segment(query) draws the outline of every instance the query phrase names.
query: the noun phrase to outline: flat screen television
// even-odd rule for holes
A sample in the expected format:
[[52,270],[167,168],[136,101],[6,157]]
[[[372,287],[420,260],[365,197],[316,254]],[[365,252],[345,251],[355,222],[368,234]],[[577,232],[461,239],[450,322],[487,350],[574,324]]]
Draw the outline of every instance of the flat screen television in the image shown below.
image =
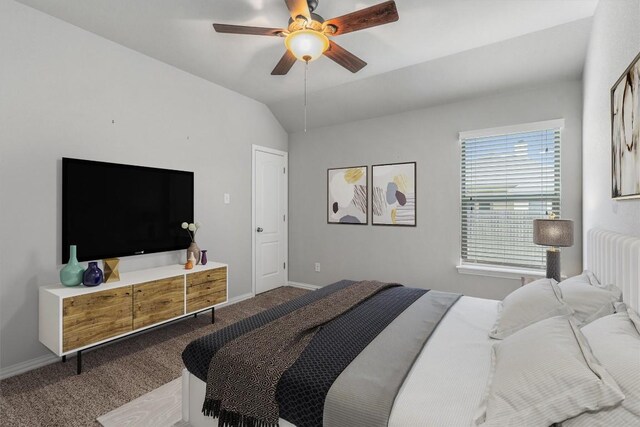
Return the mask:
[[80,261],[96,260],[115,257],[162,252],[187,248],[191,242],[188,233],[180,227],[182,222],[192,222],[194,217],[194,173],[190,172],[76,159],[62,158],[62,264],[69,260],[69,245],[77,245],[77,256]]

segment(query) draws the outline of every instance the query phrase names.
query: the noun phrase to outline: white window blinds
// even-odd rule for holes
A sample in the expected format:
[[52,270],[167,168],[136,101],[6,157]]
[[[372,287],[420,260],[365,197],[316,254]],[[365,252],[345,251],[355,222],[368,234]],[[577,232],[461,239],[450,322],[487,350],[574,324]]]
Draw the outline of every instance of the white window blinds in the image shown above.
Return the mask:
[[538,269],[544,269],[546,265],[545,247],[533,244],[533,219],[546,218],[549,213],[560,215],[561,204],[560,161],[560,147],[562,120],[545,122],[499,129],[461,133],[461,262],[468,263]]

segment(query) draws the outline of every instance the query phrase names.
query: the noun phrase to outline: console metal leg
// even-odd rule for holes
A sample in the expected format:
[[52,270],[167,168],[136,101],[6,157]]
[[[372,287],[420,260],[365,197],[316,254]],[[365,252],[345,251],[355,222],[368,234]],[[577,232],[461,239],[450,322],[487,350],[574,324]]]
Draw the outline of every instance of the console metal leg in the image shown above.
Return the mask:
[[63,355],[62,358],[62,363],[66,363],[66,355]]
[[82,370],[82,351],[78,351],[77,354],[77,373],[78,375],[81,374]]
[[215,322],[215,307],[212,307],[211,316],[211,323],[214,324]]
[[193,316],[195,318],[197,318],[197,313],[194,313]]

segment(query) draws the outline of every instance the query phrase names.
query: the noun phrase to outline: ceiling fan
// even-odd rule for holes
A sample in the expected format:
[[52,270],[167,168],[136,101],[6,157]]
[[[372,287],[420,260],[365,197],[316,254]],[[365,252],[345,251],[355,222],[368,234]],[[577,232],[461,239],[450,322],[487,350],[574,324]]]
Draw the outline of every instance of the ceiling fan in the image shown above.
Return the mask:
[[286,75],[297,59],[308,63],[318,58],[323,54],[345,68],[354,73],[368,64],[328,38],[397,21],[399,18],[394,0],[384,2],[380,4],[325,21],[320,15],[313,13],[317,7],[319,0],[284,0],[290,12],[289,26],[285,29],[219,24],[212,24],[217,33],[227,33],[284,37],[287,50],[271,73],[273,75]]

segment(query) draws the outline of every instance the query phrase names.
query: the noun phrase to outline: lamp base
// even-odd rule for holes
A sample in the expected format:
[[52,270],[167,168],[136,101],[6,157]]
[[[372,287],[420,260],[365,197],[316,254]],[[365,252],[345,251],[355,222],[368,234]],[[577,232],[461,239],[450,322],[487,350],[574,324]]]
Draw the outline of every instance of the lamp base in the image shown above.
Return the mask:
[[561,282],[561,271],[560,250],[553,248],[555,249],[548,249],[546,253],[546,277],[555,279],[557,282]]

